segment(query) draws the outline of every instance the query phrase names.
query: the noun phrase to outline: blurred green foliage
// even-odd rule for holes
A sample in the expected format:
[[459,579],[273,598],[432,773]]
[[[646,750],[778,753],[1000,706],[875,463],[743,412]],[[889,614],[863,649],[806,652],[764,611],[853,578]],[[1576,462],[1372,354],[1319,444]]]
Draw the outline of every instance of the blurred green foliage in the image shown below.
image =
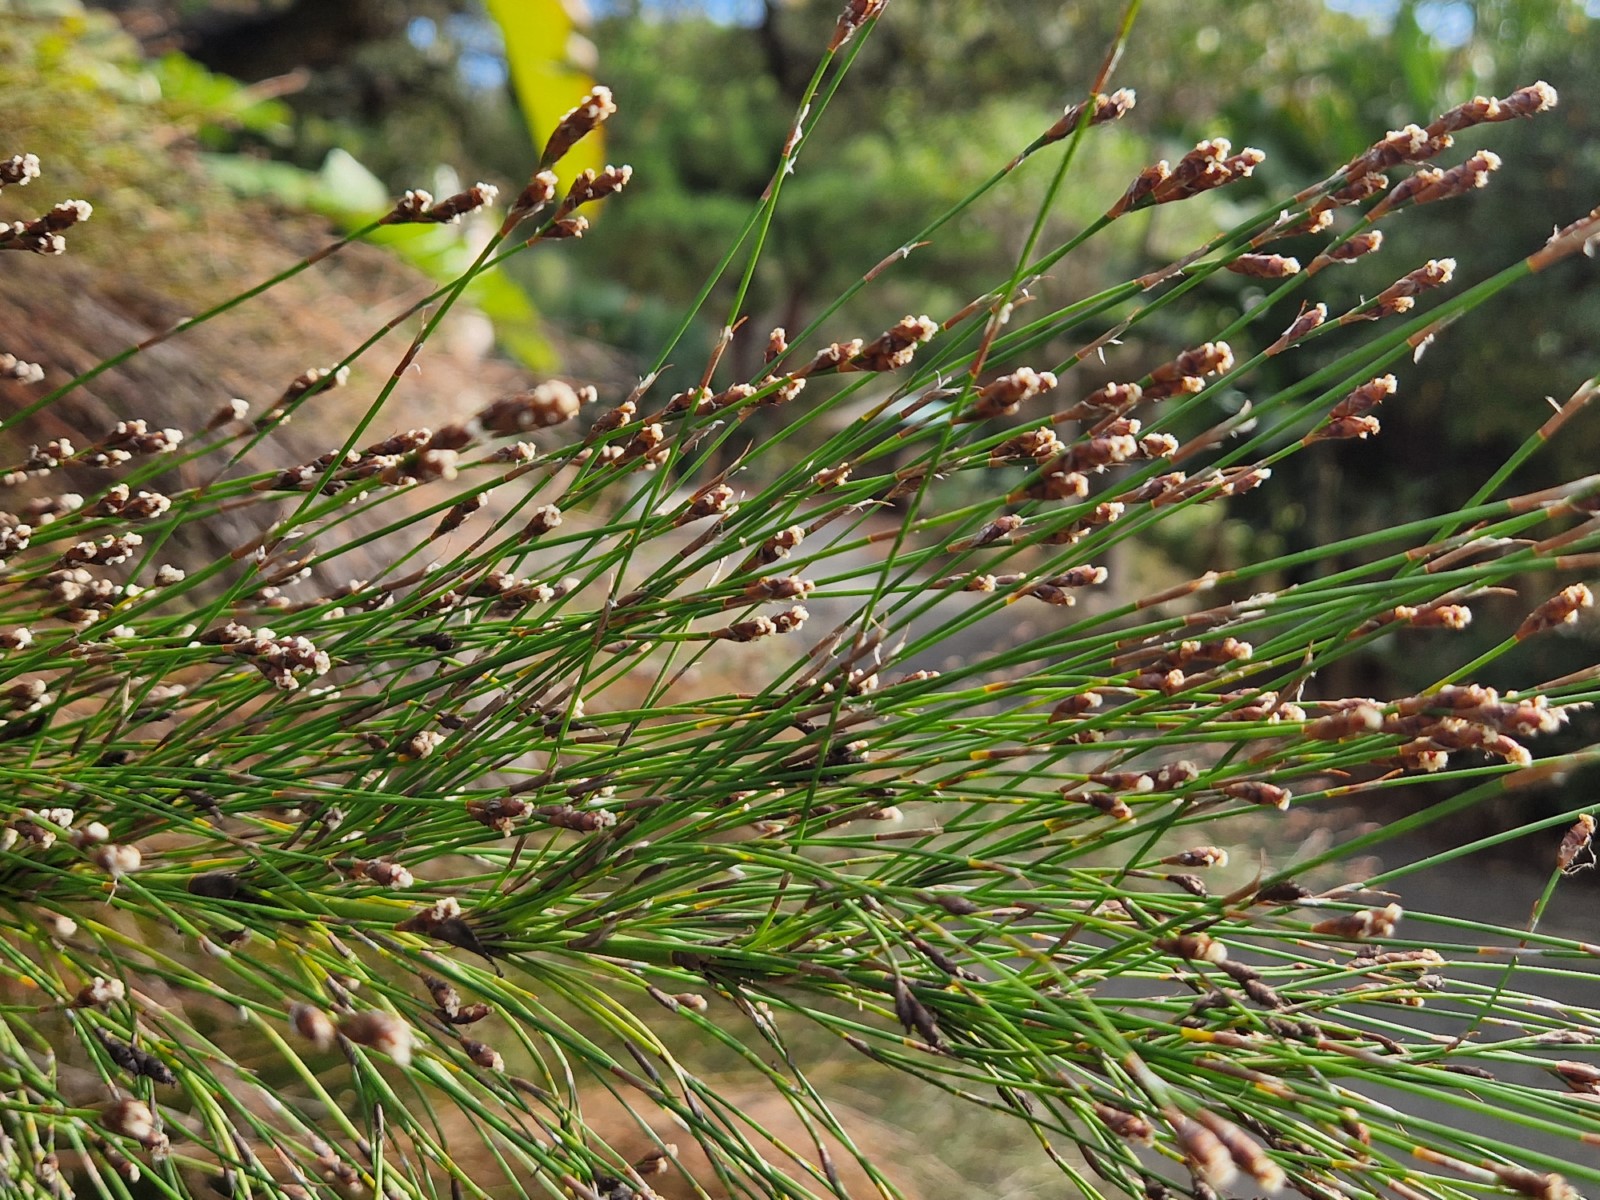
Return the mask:
[[[1456,292],[1520,258],[1600,201],[1600,26],[1577,0],[1485,0],[1441,5],[1404,0],[1388,21],[1352,15],[1316,0],[1206,0],[1190,4],[1147,4],[1126,62],[1110,82],[1138,90],[1138,109],[1088,144],[1054,210],[1047,240],[1065,238],[1106,207],[1141,166],[1217,135],[1267,151],[1261,186],[1143,216],[1039,286],[1064,299],[1177,259],[1274,183],[1308,184],[1327,172],[1331,154],[1355,155],[1380,131],[1428,119],[1476,93],[1503,94],[1541,77],[1560,90],[1561,107],[1544,122],[1494,125],[1473,136],[1506,160],[1484,194],[1387,223],[1383,252],[1319,275],[1309,294],[1338,314],[1433,257],[1457,259]],[[801,154],[747,310],[758,333],[730,353],[730,375],[749,376],[767,326],[802,327],[829,298],[1012,157],[1093,79],[1122,5],[928,3],[892,6],[833,112]],[[763,187],[810,50],[825,41],[838,7],[833,0],[768,4],[766,20],[753,28],[719,24],[683,5],[672,18],[628,4],[595,26],[602,74],[630,117],[617,125],[612,154],[636,166],[635,192],[609,214],[606,229],[540,282],[590,335],[646,355],[738,229]],[[1285,464],[1283,486],[1245,499],[1225,518],[1209,511],[1193,528],[1167,521],[1150,542],[1184,569],[1256,561],[1462,502],[1548,414],[1540,396],[1566,397],[1592,370],[1600,333],[1600,279],[1589,261],[1560,265],[1558,282],[1521,297],[1514,322],[1492,304],[1445,331],[1433,353],[1401,371],[1401,393],[1383,412],[1384,434],[1334,461],[1310,456]],[[946,282],[1005,279],[1055,160],[1042,154],[926,247],[891,268],[832,321],[826,337],[870,336],[908,310],[944,317],[968,301]],[[1141,344],[1079,368],[1073,388],[1137,375],[1177,348],[1212,337],[1266,292],[1257,282],[1222,275],[1163,320],[1147,324]],[[1580,420],[1514,484],[1526,489],[1587,472],[1600,440],[1591,423]],[[1345,339],[1331,338],[1278,360],[1261,381],[1280,387],[1340,354]],[[1299,295],[1235,347],[1248,355],[1296,316]],[[699,337],[707,345],[726,309],[712,306]],[[686,370],[663,384],[676,390],[696,382]],[[1079,347],[1050,346],[1058,362]],[[1423,676],[1430,663],[1403,664]]]
[[[1550,121],[1492,127],[1481,140],[1507,159],[1485,196],[1394,224],[1381,255],[1319,277],[1315,291],[1335,312],[1432,257],[1456,257],[1458,289],[1520,256],[1600,199],[1600,26],[1579,0],[1403,0],[1392,6],[1297,0],[1151,1],[1113,84],[1137,88],[1140,107],[1085,150],[1053,212],[1046,238],[1061,240],[1102,210],[1141,166],[1216,134],[1266,149],[1265,177],[1306,183],[1326,168],[1329,151],[1353,155],[1379,130],[1426,119],[1476,92],[1500,93],[1542,76],[1559,88],[1563,104]],[[1004,163],[1079,95],[1097,70],[1123,6],[1019,0],[1002,6],[926,0],[894,5],[789,180],[743,313],[758,334],[777,323],[798,330],[831,298]],[[594,238],[515,268],[546,316],[627,355],[641,372],[757,203],[812,61],[837,16],[838,0],[772,0],[750,26],[714,21],[703,4],[607,3],[592,24],[598,73],[624,109],[607,157],[636,167],[635,181]],[[492,24],[476,0],[310,5],[304,0],[250,0],[225,6],[164,0],[105,0],[119,9],[165,12],[198,57],[252,80],[304,66],[308,78],[278,106],[239,112],[240,97],[174,58],[157,63],[156,77],[228,118],[206,127],[231,129],[232,148],[320,170],[339,147],[391,189],[429,183],[439,163],[518,187],[534,152],[505,81],[480,68],[497,50]],[[1569,262],[1559,284],[1526,301],[1516,346],[1498,337],[1492,308],[1447,331],[1451,350],[1408,371],[1385,433],[1333,476],[1299,481],[1302,503],[1249,514],[1260,537],[1296,541],[1374,524],[1383,508],[1460,500],[1538,418],[1505,396],[1565,395],[1586,370],[1579,351],[1600,339],[1595,273]],[[826,337],[870,336],[908,310],[943,317],[971,299],[949,281],[1007,278],[1054,161],[1044,154],[867,289],[823,330]],[[1181,254],[1249,196],[1143,217],[1074,258],[1073,274],[1040,281],[1054,297],[1086,293],[1101,280],[1157,267]],[[1261,292],[1232,279],[1212,286],[1141,347],[1139,362],[1112,360],[1102,375],[1135,373],[1175,347],[1209,337]],[[1549,478],[1578,469],[1595,448],[1580,426],[1543,461]],[[677,362],[694,363],[727,313],[727,292],[717,293]],[[724,362],[729,377],[756,374],[762,336],[739,339]],[[237,34],[245,18],[305,23],[299,39]],[[699,369],[669,370],[662,387],[689,387]],[[1297,373],[1317,363],[1310,350],[1279,365]],[[1433,468],[1443,458],[1462,465],[1447,479]],[[1391,8],[1388,20],[1355,14]]]
[[288,138],[262,138],[249,128],[237,129],[232,144],[208,146],[277,157],[310,170],[318,169],[333,148],[358,159],[391,190],[414,186],[442,161],[466,174],[492,170],[510,179],[525,174],[530,146],[518,106],[508,90],[504,40],[477,0],[227,0],[89,0],[92,7],[114,11],[154,57],[176,51],[208,70],[282,95],[290,119]]
[[[1472,142],[1500,153],[1505,163],[1482,193],[1387,224],[1382,252],[1318,276],[1312,295],[1337,314],[1430,259],[1453,257],[1458,263],[1451,292],[1461,291],[1538,247],[1553,230],[1592,209],[1600,197],[1600,83],[1591,65],[1600,59],[1600,24],[1573,0],[1481,0],[1447,7],[1472,18],[1466,37],[1451,45],[1435,40],[1420,24],[1442,6],[1404,2],[1389,30],[1379,26],[1326,47],[1323,65],[1313,75],[1269,77],[1236,94],[1219,115],[1223,131],[1244,136],[1270,153],[1265,170],[1301,180],[1317,175],[1317,145],[1359,150],[1374,130],[1419,122],[1474,94],[1503,94],[1541,77],[1559,89],[1561,104],[1544,122],[1514,122],[1481,128]],[[1295,550],[1386,525],[1396,516],[1459,505],[1550,413],[1542,397],[1565,399],[1594,369],[1594,348],[1600,344],[1600,278],[1589,260],[1556,267],[1556,281],[1517,300],[1514,322],[1499,304],[1470,313],[1440,334],[1438,344],[1398,372],[1402,389],[1382,414],[1384,433],[1337,462],[1308,460],[1287,465],[1294,502],[1248,496],[1233,513],[1232,526],[1168,548],[1197,562],[1231,546],[1231,561]],[[1511,482],[1520,491],[1590,472],[1600,438],[1591,421],[1577,421]],[[1341,343],[1332,340],[1282,357],[1265,378],[1278,386],[1336,357]],[[1223,285],[1233,296],[1216,315],[1226,319],[1263,290],[1246,280]],[[1297,297],[1262,330],[1287,326],[1299,308]],[[1395,664],[1393,668],[1427,674],[1428,663]],[[1553,675],[1576,665],[1552,664]]]
[[[1404,2],[1388,27],[1309,0],[1206,0],[1151,13],[1137,28],[1128,68],[1111,81],[1138,89],[1139,109],[1091,147],[1057,205],[1051,237],[1070,232],[1101,210],[1144,162],[1179,154],[1199,137],[1221,135],[1268,150],[1270,177],[1309,182],[1332,149],[1353,155],[1380,129],[1421,120],[1478,91],[1506,90],[1545,75],[1564,95],[1559,118],[1542,128],[1498,127],[1487,140],[1508,158],[1483,203],[1430,213],[1428,222],[1399,223],[1389,251],[1357,269],[1324,275],[1332,303],[1371,294],[1428,257],[1455,255],[1469,280],[1530,251],[1556,222],[1573,219],[1600,196],[1593,61],[1600,60],[1600,32],[1576,0],[1494,0],[1445,7],[1471,14],[1470,36],[1455,46],[1434,38],[1442,6]],[[802,325],[830,297],[1027,144],[1093,76],[1121,6],[1020,3],[980,9],[956,0],[931,0],[912,11],[892,8],[830,120],[808,144],[792,179],[748,310],[754,324]],[[635,196],[608,217],[607,235],[575,249],[575,266],[552,271],[563,309],[597,337],[643,352],[660,322],[641,315],[659,307],[678,312],[733,237],[764,185],[810,50],[824,41],[838,8],[831,0],[768,4],[765,22],[753,27],[719,24],[685,4],[664,17],[656,6],[620,5],[594,28],[603,76],[631,117],[618,127],[612,153],[636,166]],[[911,304],[961,306],[945,280],[1004,277],[1050,167],[1032,162],[979,209],[890,271],[837,321],[836,336],[869,336]],[[1469,335],[1474,368],[1452,382],[1447,436],[1477,448],[1468,461],[1499,462],[1528,421],[1498,402],[1510,371],[1553,393],[1576,382],[1567,363],[1575,344],[1600,332],[1600,317],[1544,291],[1548,333],[1512,355],[1496,350],[1488,312]],[[1148,269],[1183,251],[1222,212],[1159,214],[1140,240],[1099,251],[1098,269]],[[1373,467],[1378,475],[1396,469],[1382,455],[1427,448],[1426,430],[1441,417],[1441,387],[1424,366],[1417,384]],[[1218,289],[1214,308],[1186,305],[1184,326],[1169,329],[1173,345],[1198,338],[1236,314],[1248,288]],[[1045,285],[1086,291],[1094,281],[1075,277]],[[1582,265],[1565,267],[1577,287]],[[734,358],[735,374],[754,365]]]

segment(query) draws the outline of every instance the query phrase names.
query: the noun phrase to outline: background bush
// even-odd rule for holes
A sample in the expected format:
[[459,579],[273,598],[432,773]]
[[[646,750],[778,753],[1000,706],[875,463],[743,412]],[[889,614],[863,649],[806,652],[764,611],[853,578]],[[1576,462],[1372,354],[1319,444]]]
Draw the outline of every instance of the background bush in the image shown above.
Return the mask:
[[[1506,299],[1562,285],[1600,221],[1543,193],[1541,228],[1503,255],[1447,264],[1433,212],[1471,213],[1518,171],[1476,154],[1480,139],[1562,120],[1547,87],[1510,91],[1366,146],[1388,120],[1304,171],[1315,137],[1278,118],[1287,166],[1220,142],[1178,147],[1175,177],[1142,173],[1172,117],[1139,128],[1098,68],[1131,20],[1029,26],[1029,9],[929,8],[915,28],[860,2],[838,13],[787,5],[753,34],[710,24],[616,24],[616,62],[637,71],[645,131],[693,150],[634,180],[569,174],[560,150],[613,112],[598,91],[530,159],[561,174],[436,199],[414,191],[331,247],[290,249],[306,227],[214,185],[293,178],[190,158],[180,131],[206,126],[212,148],[316,150],[318,89],[284,110],[174,59],[148,69],[103,21],[18,14],[0,42],[44,157],[127,169],[102,212],[38,197],[55,179],[21,154],[6,167],[7,373],[3,767],[0,1168],[17,1195],[633,1195],[678,1186],[674,1161],[732,1195],[867,1194],[924,1151],[859,1129],[824,1097],[830,1048],[1012,1120],[1083,1195],[1293,1189],[1307,1196],[1571,1195],[1593,1181],[1596,1013],[1570,986],[1592,980],[1593,945],[1540,924],[1592,857],[1586,799],[1553,787],[1591,764],[1592,672],[1551,663],[1591,598],[1595,478],[1562,473],[1596,380],[1567,353],[1558,414],[1535,405],[1484,469],[1453,458],[1439,488],[1399,487],[1321,527],[1327,472],[1393,479],[1370,463],[1470,319],[1522,320]],[[447,322],[503,260],[554,313],[658,334],[639,386],[546,379],[462,394],[473,360]],[[1151,25],[1246,85],[1213,105],[1181,79],[1161,107],[1216,118],[1250,106],[1260,59],[1331,54],[1352,23],[1321,12],[1252,50],[1244,7],[1224,27]],[[1513,841],[1546,879],[1525,925],[1401,906],[1422,869]],[[899,70],[969,94],[1052,41],[1075,49],[1052,96],[910,106],[892,86]],[[332,320],[284,321],[286,288],[329,273],[329,307],[366,265],[382,299],[359,344],[319,360]],[[183,252],[220,220],[274,225],[257,324],[232,259],[209,280]],[[469,261],[433,284],[361,254],[360,238],[436,234],[460,214]],[[1401,842],[1503,798],[1542,792],[1548,812],[1470,844]],[[1471,66],[1401,22],[1407,99]],[[705,88],[644,87],[669,49],[738,82],[726,121]],[[1398,235],[1348,269],[1318,259],[1408,227],[1429,234],[1425,253]],[[700,291],[661,262],[705,250]],[[236,388],[212,366],[232,347],[251,368]],[[959,154],[912,149],[910,128],[937,130]],[[1312,79],[1305,113],[1342,110]],[[1055,126],[1060,92],[1092,98]],[[1325,208],[1328,232],[1285,234]],[[1458,452],[1440,420],[1428,453]],[[693,131],[736,135],[711,153]]]

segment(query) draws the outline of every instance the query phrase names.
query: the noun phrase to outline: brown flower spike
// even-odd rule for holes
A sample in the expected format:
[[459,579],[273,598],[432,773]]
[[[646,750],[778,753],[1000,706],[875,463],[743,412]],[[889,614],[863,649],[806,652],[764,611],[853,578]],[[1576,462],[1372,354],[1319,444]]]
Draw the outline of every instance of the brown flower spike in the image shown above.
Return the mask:
[[617,112],[610,89],[604,86],[597,86],[579,104],[563,116],[545,146],[538,166],[542,170],[555,164],[580,140]]

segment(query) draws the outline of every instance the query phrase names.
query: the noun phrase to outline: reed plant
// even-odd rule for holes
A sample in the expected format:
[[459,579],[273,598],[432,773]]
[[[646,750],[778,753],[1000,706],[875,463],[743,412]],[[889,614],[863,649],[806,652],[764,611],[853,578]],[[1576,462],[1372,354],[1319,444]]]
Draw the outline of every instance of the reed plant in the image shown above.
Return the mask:
[[[16,1197],[648,1196],[691,1141],[710,1164],[704,1187],[761,1196],[895,1195],[895,1165],[860,1150],[809,1075],[822,1042],[1021,1123],[1061,1173],[1061,1195],[1211,1198],[1285,1189],[1313,1199],[1517,1195],[1563,1200],[1600,1183],[1600,1010],[1554,998],[1562,984],[1593,979],[1598,946],[1541,930],[1543,909],[1594,858],[1584,797],[1486,838],[1373,868],[1375,849],[1497,799],[1548,791],[1600,756],[1579,715],[1597,697],[1595,671],[1529,676],[1524,642],[1560,637],[1593,602],[1581,579],[1600,565],[1600,475],[1524,492],[1515,474],[1600,391],[1590,375],[1461,506],[1286,556],[1231,563],[1145,595],[1131,580],[1163,529],[1205,527],[1296,456],[1359,456],[1421,349],[1448,356],[1451,320],[1508,292],[1595,243],[1600,214],[1551,213],[1552,237],[1474,288],[1451,290],[1452,260],[1392,264],[1391,283],[1345,313],[1318,303],[1318,276],[1381,252],[1382,229],[1491,184],[1497,156],[1465,147],[1478,125],[1539,117],[1557,98],[1542,82],[1389,132],[1320,181],[1274,179],[1260,152],[1216,138],[1145,170],[1061,245],[1046,239],[1061,182],[1135,102],[1109,80],[1121,41],[1076,102],[962,202],[884,256],[839,303],[859,297],[1027,165],[1052,181],[1008,277],[971,281],[969,305],[826,342],[827,312],[802,331],[748,329],[744,302],[775,207],[885,0],[850,0],[818,62],[765,194],[701,295],[723,328],[697,389],[665,397],[651,387],[678,339],[626,398],[554,378],[430,429],[386,429],[383,405],[474,276],[585,233],[594,205],[626,203],[627,167],[561,178],[563,153],[617,111],[602,87],[565,118],[470,270],[256,408],[224,395],[204,428],[165,428],[160,399],[88,437],[16,445],[0,520],[0,817],[0,1191]],[[1176,262],[1063,299],[1052,288],[1077,250],[1155,207],[1209,196],[1253,176],[1269,188]],[[1550,880],[1524,927],[1404,910],[1407,876],[1472,851],[1514,843]],[[1225,272],[1261,281],[1242,316],[1140,377],[1089,387],[1080,368],[1163,323]],[[284,421],[308,417],[384,331],[418,329],[387,383],[317,459],[286,469],[256,466]],[[64,383],[9,357],[0,364],[39,395],[4,421],[13,438],[94,377],[315,266],[344,241]],[[786,1145],[698,1064],[738,1060],[788,1104],[816,1145]],[[1327,690],[1343,665],[1394,652],[1446,664],[1428,686],[1375,697]],[[584,1121],[605,1093],[680,1127],[629,1159]],[[92,210],[74,200],[0,231],[0,249],[58,254]],[[443,201],[412,191],[369,227],[453,221],[497,203],[482,184]],[[1296,854],[1281,833],[1358,810],[1387,816]],[[722,353],[749,337],[765,342],[759,374],[728,379]],[[8,200],[41,169],[21,153],[0,168]],[[256,531],[217,555],[197,549],[243,521]],[[1283,370],[1314,343],[1325,366]]]

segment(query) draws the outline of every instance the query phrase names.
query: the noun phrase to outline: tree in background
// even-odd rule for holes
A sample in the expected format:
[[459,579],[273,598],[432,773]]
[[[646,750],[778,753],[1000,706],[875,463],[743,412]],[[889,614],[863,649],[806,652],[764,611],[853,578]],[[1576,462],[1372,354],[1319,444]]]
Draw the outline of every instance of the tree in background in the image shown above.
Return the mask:
[[[1591,65],[1600,58],[1600,24],[1576,0],[1485,0],[1449,6],[1459,12],[1454,44],[1440,44],[1416,26],[1418,4],[1404,4],[1387,39],[1338,52],[1321,88],[1308,90],[1285,78],[1239,100],[1228,111],[1240,124],[1262,129],[1265,147],[1309,164],[1310,146],[1346,135],[1352,119],[1393,125],[1441,92],[1492,92],[1512,78],[1546,78],[1559,88],[1563,102],[1548,125],[1500,129],[1485,143],[1504,158],[1504,166],[1480,200],[1487,219],[1469,226],[1460,211],[1441,210],[1426,229],[1397,229],[1364,270],[1328,274],[1328,287],[1342,287],[1341,300],[1370,289],[1400,264],[1414,265],[1454,247],[1460,287],[1479,281],[1514,257],[1518,243],[1543,231],[1549,206],[1577,203],[1600,192],[1600,81]],[[1471,488],[1462,464],[1485,470],[1502,461],[1526,429],[1528,398],[1555,394],[1564,386],[1566,364],[1600,338],[1600,285],[1591,271],[1560,267],[1547,290],[1517,307],[1523,333],[1507,338],[1507,313],[1491,310],[1473,314],[1442,336],[1455,343],[1451,355],[1420,359],[1414,396],[1393,414],[1394,440],[1386,439],[1350,467],[1343,499],[1320,497],[1346,526],[1368,527],[1388,517],[1370,507],[1381,479],[1383,505],[1461,501]],[[1527,476],[1530,485],[1579,467],[1595,453],[1593,441],[1574,438]],[[1438,469],[1446,460],[1457,466],[1449,476]]]
[[[75,365],[71,317],[42,329],[36,363],[7,352],[0,636],[0,909],[0,1185],[45,1200],[69,1186],[111,1196],[521,1196],[629,1200],[664,1186],[691,1137],[727,1192],[779,1196],[883,1193],[876,1153],[822,1097],[817,1042],[1005,1115],[1062,1174],[1045,1194],[1212,1198],[1235,1184],[1322,1200],[1516,1195],[1565,1200],[1600,1182],[1591,935],[1540,926],[1594,855],[1590,798],[1514,835],[1542,868],[1506,922],[1413,902],[1415,874],[1448,858],[1393,848],[1393,838],[1600,762],[1585,714],[1600,697],[1594,675],[1533,672],[1522,645],[1556,640],[1594,599],[1578,578],[1600,563],[1594,475],[1532,497],[1481,479],[1473,504],[1282,558],[1246,557],[1150,585],[1138,552],[1162,531],[1213,528],[1257,489],[1296,504],[1296,460],[1352,461],[1406,394],[1409,344],[1492,294],[1431,292],[1412,313],[1387,292],[1383,320],[1283,325],[1216,281],[1229,271],[1321,282],[1260,255],[1291,220],[1339,210],[1339,227],[1303,252],[1333,251],[1356,221],[1427,222],[1371,171],[1393,159],[1415,183],[1444,143],[1406,134],[1288,181],[1217,141],[1049,215],[1016,207],[1033,170],[938,214],[939,236],[831,315],[855,341],[755,325],[793,294],[826,313],[814,281],[763,274],[760,252],[808,250],[777,216],[815,167],[837,179],[810,237],[869,231],[917,176],[890,174],[883,206],[864,188],[877,161],[917,164],[885,129],[877,92],[832,89],[877,25],[847,6],[778,138],[729,274],[711,301],[749,375],[715,393],[547,382],[472,402],[433,372],[466,282],[506,255],[565,258],[590,212],[639,200],[625,174],[521,174],[461,278],[356,312],[369,337],[295,378],[236,344],[257,409],[183,354],[188,341],[355,248],[320,242],[180,325],[150,316],[111,361]],[[74,255],[4,254],[8,290],[73,303],[96,268],[75,254],[128,199],[115,192],[0,227],[0,246]],[[90,92],[111,116],[162,98],[103,84],[172,75],[61,70],[72,32],[11,21],[0,37],[40,91]],[[1084,188],[1159,130],[1117,140],[1128,97],[1092,96],[1041,157]],[[1425,688],[1329,693],[1339,665],[1386,646],[1451,654]],[[196,409],[176,417],[172,390],[133,379],[128,403],[70,430],[44,429],[127,369],[187,367]],[[1490,282],[1509,289],[1600,236],[1588,205]],[[440,200],[409,190],[361,231],[441,222],[491,203],[482,187]],[[1406,114],[1444,129],[1547,113],[1554,95],[1535,85],[1494,104]],[[1012,139],[993,121],[953,142],[992,169],[1056,116],[1058,96]],[[1441,798],[1412,821],[1373,822],[1372,806],[1428,778]],[[38,160],[0,160],[7,210],[33,216]],[[717,1058],[767,1085],[799,1130],[742,1101]],[[1100,253],[1066,239],[1080,210],[1135,236]],[[721,384],[712,360],[670,334],[652,358]],[[155,269],[204,247],[170,233],[132,237]],[[626,1150],[606,1120],[622,1104],[663,1133]],[[1430,189],[1469,191],[1474,128]],[[985,1140],[964,1165],[1001,1191],[1011,1162]],[[55,107],[7,95],[56,153]],[[703,43],[690,71],[738,69],[734,43]],[[616,111],[600,91],[570,115],[573,138]],[[269,308],[263,327],[286,357],[311,352]],[[1100,347],[1120,385],[1097,389],[1076,368]],[[868,138],[827,141],[842,97]],[[1458,638],[1474,614],[1500,636],[1484,655]],[[1532,578],[1541,598],[1509,613],[1494,600]],[[1104,261],[1166,265],[1169,273],[1105,278]],[[1513,666],[1519,692],[1499,695],[1477,681]],[[396,397],[434,403],[424,422],[393,410]],[[1566,417],[1600,393],[1577,382]]]
[[[1500,244],[1476,231],[1462,277],[1480,277],[1525,244],[1543,204],[1593,194],[1600,127],[1591,62],[1600,54],[1600,28],[1579,0],[1481,0],[1437,6],[1405,0],[1386,24],[1336,10],[1320,0],[1198,0],[1138,26],[1132,44],[1141,107],[1056,206],[1052,232],[1071,231],[1090,198],[1152,154],[1180,155],[1198,137],[1246,131],[1279,161],[1307,170],[1330,145],[1352,154],[1375,125],[1391,126],[1457,96],[1547,74],[1566,97],[1558,123],[1496,133],[1512,164],[1490,197]],[[888,253],[992,169],[991,146],[1028,138],[1039,107],[1060,103],[1092,67],[1116,20],[1116,7],[1024,1],[997,7],[927,0],[913,21],[891,22],[842,86],[853,117],[818,129],[774,228],[753,296],[760,319],[796,328],[859,275],[860,263]],[[591,30],[605,78],[638,117],[614,135],[608,154],[637,167],[644,201],[607,216],[620,229],[557,267],[538,265],[520,277],[547,296],[545,313],[593,339],[639,355],[658,340],[759,196],[816,43],[835,19],[833,0],[766,0],[747,25],[711,18],[706,4],[617,0],[599,7]],[[347,149],[391,188],[407,186],[438,162],[508,181],[517,177],[531,144],[508,88],[504,51],[479,0],[193,3],[176,0],[104,0],[155,48],[180,46],[204,64],[247,81],[289,80],[293,128],[288,142],[248,135],[233,144],[315,168],[333,145]],[[1536,337],[1503,351],[1485,313],[1461,334],[1472,345],[1470,368],[1431,382],[1398,421],[1443,436],[1475,461],[1499,461],[1516,422],[1500,402],[1512,377],[1553,392],[1552,372],[1574,345],[1596,335],[1595,305],[1561,300],[1559,287],[1545,294]],[[944,281],[1006,260],[1017,213],[1031,211],[1045,185],[1039,173],[1023,173],[989,211],[943,231],[937,257],[913,255],[885,278],[889,293],[954,300]],[[1095,270],[1147,269],[1192,232],[1164,213],[1098,257]],[[1447,489],[1417,455],[1438,436],[1392,438],[1370,462],[1374,474]],[[1384,268],[1326,277],[1342,301],[1375,284]],[[1323,519],[1343,525],[1367,519],[1320,495]],[[1402,233],[1383,261],[1431,256]],[[1079,278],[1043,282],[1070,294]],[[1175,346],[1194,328],[1170,330]]]
[[532,143],[509,89],[504,46],[478,0],[337,0],[249,0],[224,4],[176,0],[91,0],[92,6],[114,11],[150,54],[179,52],[210,70],[281,93],[293,117],[286,136],[269,141],[248,135],[225,143],[230,149],[278,157],[315,170],[334,146],[352,154],[391,189],[411,185],[441,163],[509,179],[523,171]]
[[[1130,78],[1144,101],[1057,198],[1048,232],[1069,237],[1097,197],[1151,156],[1178,156],[1199,137],[1249,132],[1278,162],[1308,172],[1328,146],[1353,154],[1373,127],[1393,127],[1456,96],[1548,76],[1565,98],[1551,122],[1493,130],[1488,141],[1509,163],[1484,201],[1495,219],[1468,232],[1469,216],[1447,210],[1421,236],[1401,228],[1371,260],[1324,272],[1318,284],[1331,303],[1347,304],[1384,286],[1396,263],[1417,265],[1453,245],[1461,281],[1483,278],[1528,244],[1549,205],[1576,206],[1600,187],[1600,86],[1589,64],[1600,57],[1600,25],[1578,0],[1484,0],[1440,6],[1405,2],[1383,23],[1312,0],[1200,0],[1137,27]],[[712,19],[704,5],[618,2],[601,6],[591,30],[604,76],[636,117],[614,134],[607,155],[637,167],[637,201],[608,214],[611,235],[513,271],[590,371],[620,378],[643,367],[759,198],[809,63],[806,54],[834,21],[832,0],[753,4],[750,24]],[[819,126],[773,225],[748,299],[755,323],[799,328],[885,256],[994,169],[992,146],[1026,142],[1040,109],[1059,102],[1092,67],[1116,16],[1112,6],[1028,2],[982,7],[954,0],[927,0],[912,21],[891,21],[841,88],[852,118]],[[480,4],[470,1],[190,4],[169,0],[107,0],[152,47],[181,45],[201,61],[249,81],[288,80],[289,135],[233,134],[233,147],[316,167],[333,145],[349,150],[392,189],[412,184],[437,161],[507,181],[529,154],[526,128],[509,98],[502,49]],[[1460,502],[1470,485],[1434,470],[1439,454],[1484,468],[1507,456],[1525,422],[1504,397],[1558,393],[1569,355],[1600,334],[1593,280],[1568,263],[1557,286],[1539,294],[1530,328],[1508,347],[1494,312],[1476,313],[1449,334],[1464,344],[1446,368],[1423,358],[1420,386],[1391,419],[1394,435],[1339,471],[1299,481],[1302,503],[1246,512],[1248,522],[1176,539],[1170,553],[1245,554],[1324,541],[1339,530],[1373,528],[1388,510]],[[999,268],[1016,252],[1015,232],[1043,196],[1044,172],[1024,168],[982,213],[941,229],[938,248],[892,265],[876,285],[904,306],[960,303],[948,281]],[[1081,257],[1073,274],[1040,280],[1041,294],[1068,298],[1092,279],[1155,268],[1182,249],[1208,214],[1157,212]],[[1253,282],[1215,284],[1141,350],[1148,365],[1263,293]],[[1577,469],[1593,447],[1575,438],[1546,459],[1548,478]],[[842,334],[868,315],[847,303],[824,328]],[[725,359],[730,378],[753,367],[741,343]],[[694,383],[692,368],[669,366],[663,383],[680,389]],[[697,344],[709,346],[715,330],[696,324]]]

